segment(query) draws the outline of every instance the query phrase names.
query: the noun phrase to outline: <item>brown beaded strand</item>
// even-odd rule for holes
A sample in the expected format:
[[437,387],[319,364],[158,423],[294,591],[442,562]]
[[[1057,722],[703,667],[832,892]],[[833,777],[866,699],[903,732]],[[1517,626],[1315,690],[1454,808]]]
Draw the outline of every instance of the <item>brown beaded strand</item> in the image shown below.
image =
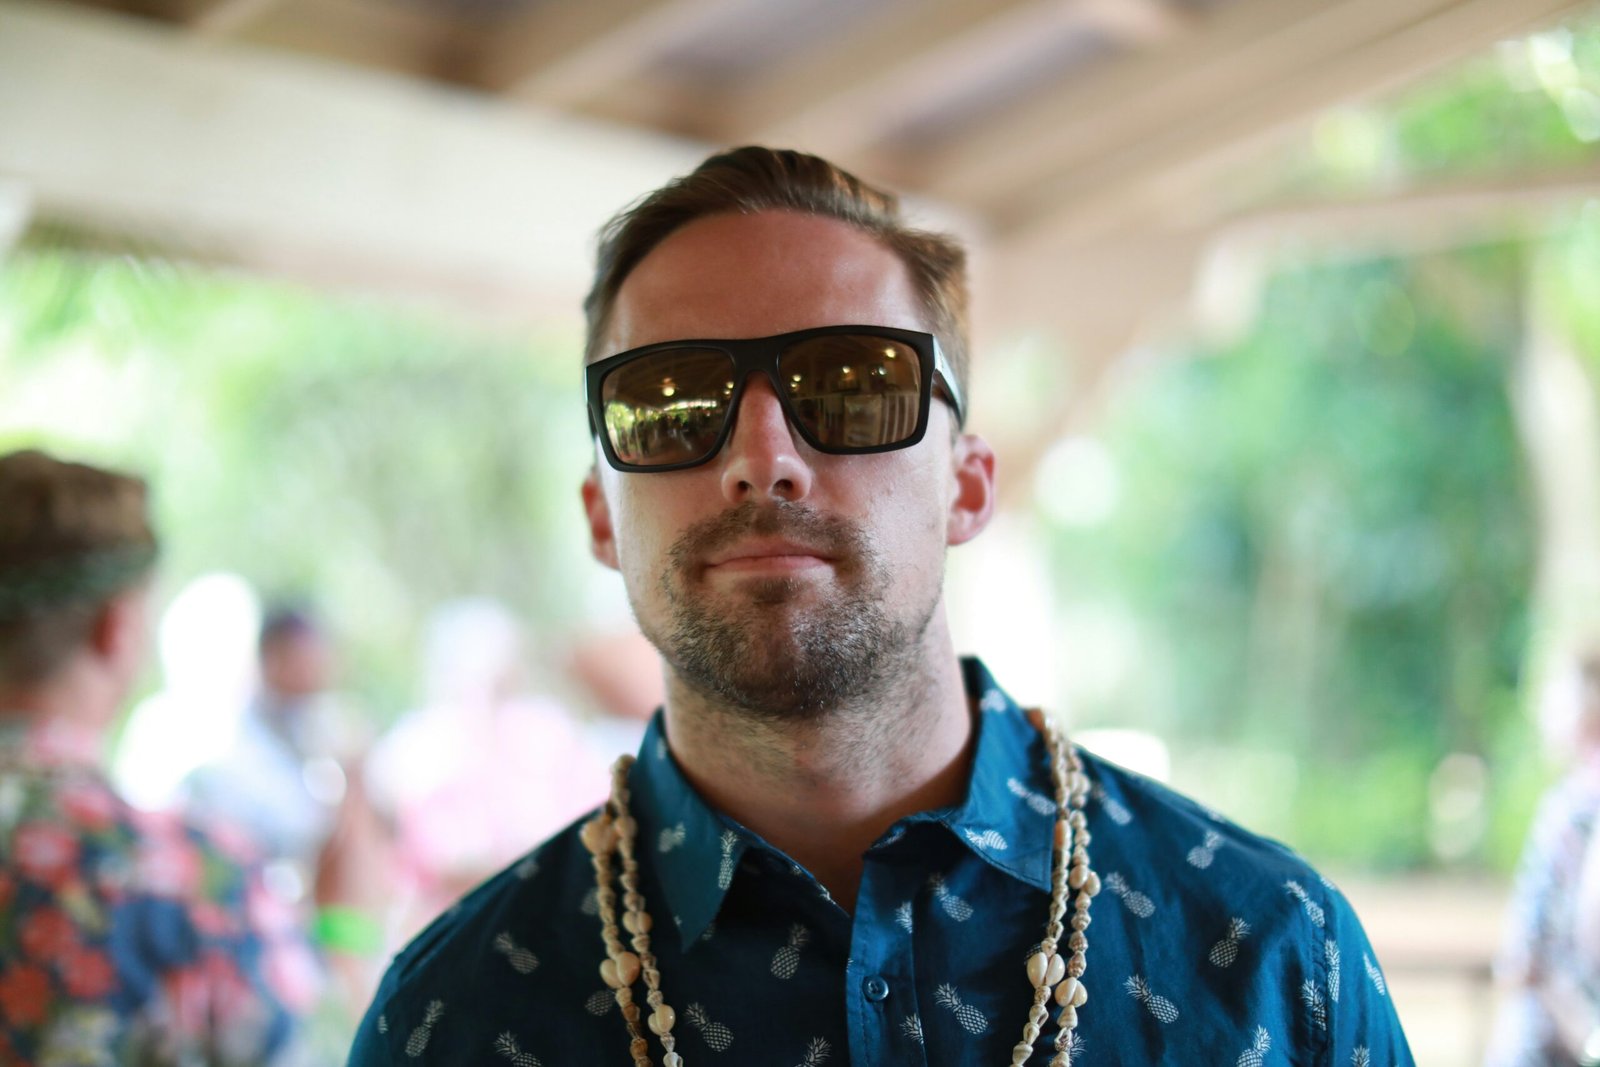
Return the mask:
[[632,761],[626,758],[617,760],[613,768],[612,794],[617,798],[621,813],[617,820],[617,847],[623,861],[622,880],[625,908],[623,924],[631,933],[634,950],[639,957],[647,990],[646,1001],[651,1011],[647,1021],[650,1030],[658,1036],[665,1050],[664,1067],[681,1067],[681,1056],[675,1052],[676,1038],[672,1031],[676,1021],[675,1010],[664,1001],[656,960],[650,948],[650,932],[653,922],[638,886],[639,870],[633,846],[636,838],[636,826],[627,808],[630,797],[626,782]]
[[[1083,810],[1090,787],[1077,753],[1037,708],[1028,710],[1028,718],[1046,740],[1058,818],[1054,830],[1050,909],[1044,939],[1027,961],[1027,974],[1035,992],[1021,1040],[1012,1050],[1012,1067],[1025,1065],[1042,1030],[1052,997],[1061,1010],[1051,1067],[1070,1067],[1071,1035],[1077,1025],[1077,1011],[1088,997],[1082,979],[1085,970],[1089,903],[1100,889],[1100,879],[1089,867],[1087,848],[1090,838]],[[644,976],[649,1029],[658,1036],[665,1052],[663,1067],[683,1067],[683,1059],[675,1049],[675,1012],[665,1001],[656,960],[650,948],[651,919],[639,888],[639,870],[634,848],[638,827],[628,809],[627,776],[635,760],[622,755],[613,766],[611,796],[606,806],[583,827],[580,838],[592,856],[606,959],[599,965],[602,978],[612,990],[628,1027],[631,1054],[635,1067],[651,1067],[648,1042],[639,1025],[642,1013],[632,994],[633,982]],[[622,858],[621,883],[624,907],[622,925],[631,935],[632,952],[623,945],[617,920],[612,858],[614,852]],[[1059,952],[1069,890],[1076,891],[1067,960]]]

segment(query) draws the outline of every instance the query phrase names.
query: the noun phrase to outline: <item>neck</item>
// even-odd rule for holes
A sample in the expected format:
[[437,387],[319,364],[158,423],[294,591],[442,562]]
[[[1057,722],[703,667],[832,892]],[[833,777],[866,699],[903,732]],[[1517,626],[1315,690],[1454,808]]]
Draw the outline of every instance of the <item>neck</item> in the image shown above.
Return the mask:
[[665,723],[674,756],[688,779],[711,805],[755,832],[810,870],[845,911],[853,910],[867,848],[898,819],[916,812],[958,803],[964,796],[971,759],[972,721],[960,670],[942,613],[929,626],[908,669],[894,685],[855,704],[831,708],[802,721],[784,721],[719,702],[689,687],[668,670]]
[[19,717],[33,724],[64,727],[78,733],[101,733],[113,717],[118,703],[118,695],[104,676],[78,658],[44,681],[24,684],[0,682],[0,715],[14,719]]

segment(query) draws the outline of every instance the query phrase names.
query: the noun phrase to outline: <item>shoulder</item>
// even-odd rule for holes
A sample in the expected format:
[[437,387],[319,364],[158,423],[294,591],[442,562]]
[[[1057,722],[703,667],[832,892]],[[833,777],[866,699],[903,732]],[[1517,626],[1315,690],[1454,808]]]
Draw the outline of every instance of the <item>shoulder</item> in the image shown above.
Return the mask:
[[1315,885],[1321,893],[1331,892],[1333,887],[1289,846],[1249,830],[1178,791],[1080,750],[1092,785],[1088,810],[1104,830],[1103,840],[1121,853],[1182,876],[1192,884],[1201,884],[1214,877],[1226,877],[1237,889],[1239,882],[1281,890],[1290,882]]
[[[1359,1063],[1358,1048],[1378,1060],[1411,1063],[1378,961],[1352,907],[1335,885],[1286,845],[1250,831],[1172,789],[1085,753],[1083,758],[1093,786],[1087,808],[1093,833],[1090,856],[1104,888],[1094,905],[1097,919],[1108,918],[1127,941],[1126,984],[1131,996],[1165,983],[1170,1004],[1223,1004],[1222,1018],[1244,1020],[1276,1048],[1293,1049],[1309,1063]],[[1205,1044],[1249,1045],[1250,1032],[1208,1034]]]
[[597,969],[601,954],[590,858],[576,835],[580,820],[479,886],[438,917],[395,956],[358,1031],[350,1064],[387,1063],[401,1054],[430,1063],[455,1063],[484,1055],[507,1028],[526,1034],[549,1034],[600,986]]

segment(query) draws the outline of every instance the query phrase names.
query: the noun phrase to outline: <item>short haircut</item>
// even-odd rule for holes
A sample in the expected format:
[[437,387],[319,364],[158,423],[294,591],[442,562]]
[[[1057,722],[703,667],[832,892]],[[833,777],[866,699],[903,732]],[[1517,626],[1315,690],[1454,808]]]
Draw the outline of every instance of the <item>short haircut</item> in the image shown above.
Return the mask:
[[263,654],[277,644],[301,637],[315,637],[321,635],[322,627],[317,616],[308,608],[299,604],[284,603],[273,606],[263,616],[258,635],[257,650]]
[[0,681],[26,685],[50,679],[85,644],[97,613],[109,598],[141,582],[153,568],[157,546],[147,516],[147,490],[142,479],[82,464],[58,460],[36,450],[0,455]]
[[712,155],[691,172],[652,192],[613,218],[601,231],[594,282],[584,304],[587,320],[586,358],[591,361],[609,353],[599,351],[620,288],[631,271],[662,241],[688,223],[713,215],[789,211],[841,220],[876,238],[900,258],[964,393],[968,396],[968,291],[965,250],[952,236],[908,227],[901,213],[897,195],[872,186],[825,159],[796,151],[747,146]]

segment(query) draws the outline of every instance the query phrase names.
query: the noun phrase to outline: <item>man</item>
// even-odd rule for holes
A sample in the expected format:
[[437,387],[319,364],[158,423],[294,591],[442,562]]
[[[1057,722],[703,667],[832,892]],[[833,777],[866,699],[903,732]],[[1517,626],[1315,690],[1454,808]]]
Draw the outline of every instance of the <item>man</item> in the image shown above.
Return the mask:
[[303,1009],[314,994],[314,963],[302,938],[267,907],[259,884],[211,839],[177,820],[139,814],[113,793],[100,768],[104,736],[141,667],[146,642],[148,579],[157,551],[145,513],[145,486],[136,479],[26,451],[0,456],[0,1064],[282,1064],[302,1062],[289,1003]]
[[1412,1062],[1370,948],[1344,899],[1295,857],[1151,783],[1051,741],[1048,720],[1030,721],[975,660],[956,659],[941,597],[943,552],[982,531],[994,506],[994,455],[979,437],[961,432],[966,376],[964,256],[950,239],[907,229],[892,198],[813,156],[748,147],[714,157],[616,219],[604,234],[590,301],[586,385],[599,456],[582,489],[595,556],[622,572],[637,620],[662,657],[668,696],[631,768],[622,763],[602,816],[566,831],[464,899],[398,957],[358,1033],[350,1063],[683,1064],[1265,1063],[1354,1064]]

